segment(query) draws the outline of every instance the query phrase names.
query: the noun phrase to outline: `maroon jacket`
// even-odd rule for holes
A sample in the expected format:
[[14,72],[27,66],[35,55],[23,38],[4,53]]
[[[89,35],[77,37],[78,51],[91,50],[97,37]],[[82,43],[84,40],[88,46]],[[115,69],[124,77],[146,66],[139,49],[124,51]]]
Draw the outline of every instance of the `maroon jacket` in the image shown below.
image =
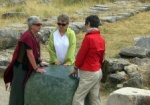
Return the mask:
[[[14,51],[12,60],[8,67],[6,69],[4,73],[4,81],[5,83],[9,83],[10,82],[11,84],[13,77],[13,67],[16,60],[18,56],[19,51],[21,43],[22,42],[29,46],[33,51],[33,53],[35,60],[39,58],[40,58],[40,53],[37,52],[37,48],[40,52],[40,39],[38,38],[37,42],[36,39],[31,32],[27,30],[27,31],[22,34],[16,47]],[[29,63],[28,67],[29,69],[24,82],[25,84],[27,81],[27,80],[29,77],[32,71],[34,70],[31,64]]]
[[80,49],[78,53],[76,58],[75,65],[77,67],[81,70],[84,70],[92,72],[98,71],[101,67],[103,65],[101,65],[104,59],[105,46],[105,42],[102,36],[101,35],[99,30],[94,30],[86,34],[84,38]]

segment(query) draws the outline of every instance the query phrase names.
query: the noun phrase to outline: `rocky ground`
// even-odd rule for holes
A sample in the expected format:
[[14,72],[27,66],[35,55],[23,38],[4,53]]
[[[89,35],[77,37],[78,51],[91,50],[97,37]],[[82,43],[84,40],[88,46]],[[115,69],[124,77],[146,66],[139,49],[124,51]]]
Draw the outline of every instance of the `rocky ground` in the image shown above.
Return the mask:
[[[5,90],[5,87],[2,76],[0,79],[0,105],[8,105],[9,98],[9,94],[10,92]],[[106,94],[106,93],[102,88],[100,92],[101,92],[101,105],[106,105],[107,97],[108,99],[108,94]]]

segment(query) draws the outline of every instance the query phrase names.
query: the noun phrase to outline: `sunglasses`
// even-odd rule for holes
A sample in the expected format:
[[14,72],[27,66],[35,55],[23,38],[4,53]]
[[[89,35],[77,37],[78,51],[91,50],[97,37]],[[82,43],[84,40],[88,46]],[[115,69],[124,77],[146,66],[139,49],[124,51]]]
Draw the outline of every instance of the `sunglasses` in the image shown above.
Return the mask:
[[60,25],[64,26],[68,24],[66,23],[67,24],[63,23],[56,23],[60,26]]
[[42,26],[42,24],[40,23],[36,23],[38,24],[31,24],[37,26]]

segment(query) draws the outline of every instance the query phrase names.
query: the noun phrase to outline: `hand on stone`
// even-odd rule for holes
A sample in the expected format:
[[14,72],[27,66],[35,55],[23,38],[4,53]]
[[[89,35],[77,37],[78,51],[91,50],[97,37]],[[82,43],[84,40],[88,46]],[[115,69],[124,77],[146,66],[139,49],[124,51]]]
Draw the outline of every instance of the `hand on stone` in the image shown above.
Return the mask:
[[55,62],[55,65],[61,65],[61,63],[59,62]]
[[79,71],[75,69],[68,75],[70,76],[77,75],[77,71]]
[[10,83],[6,83],[8,84],[5,84],[6,91],[11,91],[11,87]]
[[41,68],[39,68],[35,71],[41,73],[45,73],[47,71]]
[[41,62],[40,65],[42,67],[50,65],[46,62]]
[[72,64],[66,63],[65,62],[64,66],[70,66]]

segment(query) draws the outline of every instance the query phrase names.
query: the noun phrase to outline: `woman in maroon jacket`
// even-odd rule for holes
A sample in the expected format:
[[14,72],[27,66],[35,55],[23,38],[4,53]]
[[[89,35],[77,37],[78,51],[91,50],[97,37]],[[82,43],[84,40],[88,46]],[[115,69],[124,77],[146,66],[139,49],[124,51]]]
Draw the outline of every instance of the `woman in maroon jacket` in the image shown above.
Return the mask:
[[105,46],[105,42],[98,29],[98,27],[100,23],[100,21],[97,15],[91,15],[87,17],[85,21],[85,26],[87,30],[87,32],[84,38],[80,49],[78,53],[76,58],[75,65],[74,69],[70,75],[77,73],[78,68],[80,71],[80,76],[79,85],[74,95],[72,105],[84,105],[84,100],[88,92],[90,97],[89,97],[91,105],[100,105],[100,96],[99,91],[100,85],[100,81],[102,77],[102,70],[101,72],[102,63],[104,59]]
[[25,84],[32,71],[43,73],[46,72],[44,69],[39,68],[39,64],[41,66],[47,65],[46,63],[41,61],[40,58],[40,41],[38,33],[40,31],[42,24],[40,18],[36,16],[33,16],[29,17],[27,22],[28,24],[28,30],[23,33],[20,38],[14,52],[12,60],[10,64],[7,68],[4,73],[4,81],[6,85],[6,91],[8,87],[9,82],[11,85],[11,89],[10,96],[9,105],[24,105],[24,92]]

